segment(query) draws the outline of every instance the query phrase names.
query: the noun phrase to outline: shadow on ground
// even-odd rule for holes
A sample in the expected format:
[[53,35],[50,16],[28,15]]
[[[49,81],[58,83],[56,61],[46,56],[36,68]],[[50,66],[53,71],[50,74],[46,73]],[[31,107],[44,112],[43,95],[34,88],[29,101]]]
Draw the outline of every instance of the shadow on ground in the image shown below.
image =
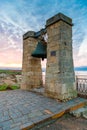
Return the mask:
[[79,117],[81,118],[77,118],[72,116],[68,114],[67,114],[62,117],[58,119],[51,121],[52,122],[49,121],[43,124],[37,126],[30,130],[87,130],[87,120],[83,118]]

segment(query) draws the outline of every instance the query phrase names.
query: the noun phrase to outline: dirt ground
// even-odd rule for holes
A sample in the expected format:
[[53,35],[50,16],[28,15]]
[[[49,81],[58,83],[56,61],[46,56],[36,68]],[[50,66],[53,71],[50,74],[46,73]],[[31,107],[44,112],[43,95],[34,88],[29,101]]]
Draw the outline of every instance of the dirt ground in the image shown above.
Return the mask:
[[74,117],[70,115],[64,115],[64,116],[60,118],[53,123],[51,123],[51,124],[39,129],[40,130],[87,130],[87,120],[81,117],[79,118]]

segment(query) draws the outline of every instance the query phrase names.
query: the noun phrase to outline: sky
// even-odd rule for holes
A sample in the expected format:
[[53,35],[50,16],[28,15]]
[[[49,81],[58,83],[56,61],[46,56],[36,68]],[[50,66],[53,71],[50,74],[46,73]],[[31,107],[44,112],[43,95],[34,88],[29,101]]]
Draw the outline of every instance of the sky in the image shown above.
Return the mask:
[[23,34],[30,30],[35,31],[39,31],[40,29],[45,27],[46,21],[48,19],[56,14],[60,12],[66,15],[71,18],[72,18],[74,26],[73,27],[73,35],[72,39],[73,45],[73,53],[74,65],[75,67],[82,66],[87,66],[87,1],[85,0],[40,0],[0,0],[0,67],[21,67],[22,65],[23,44]]

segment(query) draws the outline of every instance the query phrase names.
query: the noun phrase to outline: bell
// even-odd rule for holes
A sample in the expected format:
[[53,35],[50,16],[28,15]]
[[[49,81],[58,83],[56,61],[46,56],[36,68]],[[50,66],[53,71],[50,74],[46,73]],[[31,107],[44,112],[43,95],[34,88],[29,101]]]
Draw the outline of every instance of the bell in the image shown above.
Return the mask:
[[44,43],[40,41],[41,42],[38,42],[36,49],[32,52],[31,56],[39,58],[42,58],[43,61],[45,57],[46,59],[47,57],[47,45]]

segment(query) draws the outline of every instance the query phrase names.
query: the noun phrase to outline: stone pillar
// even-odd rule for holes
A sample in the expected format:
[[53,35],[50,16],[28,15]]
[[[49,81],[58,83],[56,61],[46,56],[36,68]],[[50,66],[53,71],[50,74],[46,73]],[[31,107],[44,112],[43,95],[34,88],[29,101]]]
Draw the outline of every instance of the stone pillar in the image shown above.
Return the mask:
[[50,97],[59,99],[60,100],[68,100],[77,96],[75,81],[75,77],[73,64],[72,51],[72,19],[60,13],[47,20],[46,24],[48,37],[47,52],[47,60],[46,77],[46,86],[45,91],[46,95]]
[[29,33],[24,34],[23,39],[23,54],[22,69],[22,80],[21,89],[26,90],[31,90],[31,89],[40,87],[42,84],[42,76],[41,63],[40,58],[35,58],[31,56],[31,54],[36,47],[38,42],[34,37],[35,32],[31,31],[27,32]]

